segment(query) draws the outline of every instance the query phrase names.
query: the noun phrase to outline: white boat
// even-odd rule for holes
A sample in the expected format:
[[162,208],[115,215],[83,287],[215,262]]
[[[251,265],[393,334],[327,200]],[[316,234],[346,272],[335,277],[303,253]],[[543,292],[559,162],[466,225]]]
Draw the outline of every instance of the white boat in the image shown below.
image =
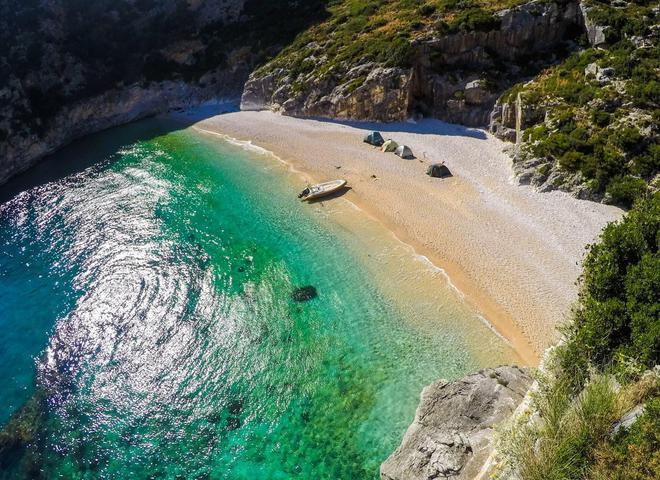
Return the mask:
[[340,179],[332,181],[314,185],[307,188],[302,191],[297,197],[304,201],[319,198],[328,195],[341,189],[347,184],[346,180]]

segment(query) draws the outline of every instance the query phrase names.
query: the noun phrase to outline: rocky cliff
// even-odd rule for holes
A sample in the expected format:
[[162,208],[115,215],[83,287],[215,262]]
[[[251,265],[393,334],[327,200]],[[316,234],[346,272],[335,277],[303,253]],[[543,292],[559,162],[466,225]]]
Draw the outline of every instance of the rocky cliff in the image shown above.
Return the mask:
[[660,5],[643,0],[629,2],[588,0],[579,4],[586,35],[584,47],[557,65],[544,71],[531,81],[520,83],[500,97],[490,116],[490,130],[497,136],[517,143],[514,158],[514,169],[522,183],[531,184],[542,191],[561,189],[581,198],[612,203],[628,207],[638,198],[660,187],[660,131],[658,127],[660,115],[660,83],[657,78],[660,67]]
[[[26,0],[22,2],[0,0],[0,98],[4,106],[0,111],[0,183],[35,163],[44,155],[83,135],[180,106],[194,104],[218,97],[239,97],[250,71],[264,58],[275,54],[301,31],[324,14],[324,0],[312,0],[302,5],[293,0],[140,0]],[[279,18],[288,21],[274,23]]]
[[[310,42],[305,45],[306,56],[298,62],[284,51],[284,58],[276,59],[251,75],[245,87],[241,104],[244,109],[270,109],[291,115],[380,120],[385,121],[402,120],[417,113],[471,126],[482,126],[488,123],[490,112],[499,95],[522,77],[529,76],[562,57],[573,46],[571,42],[582,34],[582,16],[577,1],[557,1],[551,2],[536,1],[497,11],[478,21],[467,21],[455,28],[445,26],[440,14],[431,14],[432,22],[404,39],[393,39],[390,55],[386,52],[378,57],[367,53],[349,61],[342,59],[341,48],[333,56],[333,37],[321,42]],[[403,53],[396,50],[403,40]]]
[[493,369],[486,369],[454,382],[440,380],[428,386],[423,390],[414,421],[405,434],[400,447],[381,465],[381,480],[415,480],[440,479],[471,480],[479,477],[484,463],[493,450],[494,427],[511,415],[523,399],[532,382],[528,372],[517,367],[501,367]]

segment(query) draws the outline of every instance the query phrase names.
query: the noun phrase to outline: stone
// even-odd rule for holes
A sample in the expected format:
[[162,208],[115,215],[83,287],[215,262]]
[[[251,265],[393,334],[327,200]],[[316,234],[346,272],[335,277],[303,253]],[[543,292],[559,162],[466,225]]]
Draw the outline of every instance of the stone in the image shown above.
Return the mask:
[[613,425],[611,432],[612,436],[616,435],[621,429],[629,429],[645,411],[645,407],[643,404],[639,404],[623,415],[623,417]]
[[454,382],[439,380],[424,389],[412,424],[406,432],[400,446],[380,467],[380,480],[420,480],[437,479],[472,480],[480,471],[493,449],[493,435],[495,426],[510,416],[522,400],[533,381],[528,371],[517,367],[506,366],[485,369]]
[[592,47],[603,45],[607,43],[606,36],[607,26],[597,25],[590,15],[590,11],[591,9],[582,2],[580,4],[580,10],[582,15],[584,27],[586,31],[588,41]]
[[293,291],[292,295],[292,299],[297,302],[305,302],[317,297],[317,289],[313,286],[302,286],[304,287],[297,288]]
[[464,90],[465,99],[468,104],[477,105],[485,103],[491,99],[492,95],[486,88],[486,80],[479,79],[466,83]]
[[614,76],[615,72],[615,69],[610,67],[605,67],[607,68],[599,68],[598,71],[595,76],[597,81],[602,84],[610,82]]
[[595,77],[599,70],[599,66],[595,63],[591,63],[589,64],[588,64],[584,71],[585,76],[593,76]]

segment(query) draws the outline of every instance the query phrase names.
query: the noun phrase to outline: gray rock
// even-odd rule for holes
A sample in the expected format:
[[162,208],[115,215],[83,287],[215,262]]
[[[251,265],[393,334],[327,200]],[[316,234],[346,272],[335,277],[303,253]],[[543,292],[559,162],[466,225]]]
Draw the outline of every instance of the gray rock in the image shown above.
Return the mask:
[[609,27],[605,26],[597,25],[590,15],[590,11],[591,9],[582,2],[580,4],[580,10],[582,15],[584,28],[585,28],[588,40],[591,46],[595,47],[606,44],[606,32]]
[[596,76],[599,70],[599,66],[595,63],[592,63],[588,64],[584,71],[585,76]]
[[475,105],[480,105],[487,102],[491,100],[493,95],[487,90],[486,85],[486,80],[479,79],[466,83],[464,91],[465,99],[468,104]]
[[610,67],[605,67],[607,68],[599,68],[597,73],[596,74],[596,80],[600,83],[605,83],[610,82],[614,75],[615,71],[615,69]]
[[494,426],[511,415],[523,398],[532,381],[528,371],[515,367],[500,367],[495,369],[486,369],[454,382],[440,380],[428,386],[423,390],[414,421],[407,431],[400,446],[380,467],[381,480],[474,479],[493,449],[492,445]]
[[616,435],[620,429],[629,429],[645,411],[645,406],[642,404],[636,406],[625,414],[618,422],[616,422],[612,428],[611,434]]

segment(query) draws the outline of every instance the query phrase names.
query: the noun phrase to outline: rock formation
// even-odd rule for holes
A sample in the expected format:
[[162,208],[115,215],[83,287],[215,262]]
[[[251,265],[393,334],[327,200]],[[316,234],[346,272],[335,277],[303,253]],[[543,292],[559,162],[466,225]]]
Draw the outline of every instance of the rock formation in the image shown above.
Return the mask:
[[[324,0],[310,0],[302,5],[294,0],[271,0],[265,10],[261,0],[164,0],[160,1],[100,0],[81,2],[74,0],[0,0],[0,97],[3,107],[0,111],[0,184],[17,173],[28,168],[45,155],[84,135],[174,108],[201,103],[213,98],[238,99],[249,73],[260,60],[276,53],[320,14]],[[296,18],[275,29],[263,29],[276,15],[289,18],[294,11]]]
[[334,67],[332,75],[317,74],[329,62],[323,44],[307,45],[311,52],[308,60],[314,67],[311,73],[295,76],[288,69],[264,67],[252,74],[246,84],[241,104],[242,109],[270,109],[286,114],[300,116],[322,116],[339,118],[389,121],[402,120],[414,114],[421,114],[471,126],[482,126],[488,123],[490,111],[501,92],[530,71],[536,71],[555,60],[553,51],[579,34],[582,21],[577,1],[534,2],[496,13],[498,27],[487,31],[458,32],[441,36],[429,33],[412,42],[412,64],[410,68],[388,67],[369,61],[362,63]]
[[381,480],[415,480],[440,479],[471,480],[477,476],[493,449],[492,440],[495,426],[510,416],[522,400],[533,380],[527,371],[516,367],[500,367],[493,369],[485,369],[454,382],[439,380],[425,388],[413,422],[405,434],[401,445],[381,466]]

